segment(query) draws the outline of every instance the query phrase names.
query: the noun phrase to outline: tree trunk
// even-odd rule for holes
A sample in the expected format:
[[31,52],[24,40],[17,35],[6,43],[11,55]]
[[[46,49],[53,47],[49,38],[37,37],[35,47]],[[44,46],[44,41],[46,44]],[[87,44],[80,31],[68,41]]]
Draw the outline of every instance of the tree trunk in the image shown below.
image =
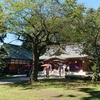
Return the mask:
[[37,82],[38,81],[38,77],[39,65],[39,53],[36,51],[38,51],[36,46],[35,45],[33,52],[33,59],[32,70],[30,78],[30,81],[31,85],[33,82]]
[[100,59],[100,56],[99,58],[100,55],[99,56],[98,45],[97,44],[99,32],[97,32],[94,43],[95,43],[95,47],[96,59],[96,70],[94,71],[93,78],[94,78],[93,81],[97,81],[99,78],[100,66],[100,61],[99,63]]
[[33,75],[33,79],[34,81],[38,81],[37,77],[38,78],[39,65],[39,57],[37,53],[34,58],[35,58],[34,61],[34,67],[33,72],[34,70]]

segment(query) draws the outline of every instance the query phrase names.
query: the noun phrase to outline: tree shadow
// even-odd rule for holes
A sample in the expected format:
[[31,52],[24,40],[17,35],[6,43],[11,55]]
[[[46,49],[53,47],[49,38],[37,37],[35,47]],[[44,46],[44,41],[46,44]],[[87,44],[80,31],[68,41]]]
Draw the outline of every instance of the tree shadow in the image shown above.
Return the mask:
[[76,80],[72,79],[60,78],[54,78],[50,79],[39,79],[39,81],[37,82],[33,82],[35,83],[31,84],[27,81],[20,82],[8,84],[10,87],[22,87],[23,90],[36,89],[41,89],[51,87],[53,86],[55,88],[62,88],[62,87],[66,89],[75,88],[78,86],[78,87],[84,85],[86,86],[90,84],[90,81],[83,82],[85,81],[83,80]]
[[80,91],[87,93],[91,96],[87,97],[83,97],[82,100],[100,100],[100,91],[97,91],[93,88],[81,88]]
[[60,95],[54,96],[53,97],[59,98],[64,96],[61,94]]
[[74,95],[68,95],[68,97],[77,97]]
[[48,86],[51,87],[49,86],[53,86],[57,88],[60,87],[65,86],[67,81],[65,78],[56,78],[52,79],[39,79],[39,81],[37,82],[32,83],[34,84],[30,84],[29,81],[17,82],[5,84],[6,85],[10,86],[11,87],[20,87],[24,90],[35,89],[48,88]]
[[32,89],[36,88],[35,89],[43,88],[47,88],[48,86],[52,86],[52,85],[57,88],[57,87],[61,86],[65,86],[66,82],[66,79],[62,78],[56,79],[57,78],[53,79],[39,79],[39,81],[37,82],[33,82],[35,83],[31,84],[27,81],[19,82],[7,84],[5,85],[9,85],[11,87],[23,87],[24,90]]

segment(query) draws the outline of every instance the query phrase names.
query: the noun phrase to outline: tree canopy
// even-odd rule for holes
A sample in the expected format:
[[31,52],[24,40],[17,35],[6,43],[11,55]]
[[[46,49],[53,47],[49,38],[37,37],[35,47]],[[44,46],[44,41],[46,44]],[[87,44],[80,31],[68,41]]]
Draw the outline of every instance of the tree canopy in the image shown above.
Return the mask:
[[[83,13],[85,9],[84,5],[77,4],[76,0],[63,0],[65,1],[57,0],[16,0],[4,0],[4,4],[3,6],[6,12],[6,21],[8,26],[10,30],[9,31],[13,33],[18,35],[18,39],[22,41],[26,41],[29,42],[32,48],[33,54],[33,68],[31,80],[32,80],[36,81],[37,79],[38,70],[39,66],[39,57],[44,48],[48,45],[64,43],[69,42],[78,42],[82,40],[81,36],[81,32],[79,35],[79,29],[81,25],[83,16]],[[79,37],[81,38],[76,38]]]
[[3,8],[1,7],[1,3],[0,5],[0,42],[4,43],[3,42],[5,41],[3,41],[6,36],[4,33],[6,32],[6,26],[5,22],[4,18],[5,20]]
[[95,77],[97,77],[99,72],[100,72],[100,62],[99,64],[100,58],[100,17],[99,19],[100,15],[99,17],[100,13],[100,8],[99,8],[96,10],[92,8],[88,8],[90,9],[87,9],[86,14],[84,18],[84,26],[82,32],[83,30],[84,36],[84,42],[83,40],[84,44],[84,53],[88,54],[91,58],[92,56],[94,60],[95,71],[94,69],[95,73]]
[[[100,23],[99,17],[100,13],[100,8],[96,9],[98,10],[91,9],[93,8],[86,9],[86,7],[82,4],[78,4],[76,0],[29,0],[5,0],[3,1],[3,5],[2,7],[4,11],[7,11],[3,14],[6,16],[6,19],[5,19],[7,27],[11,33],[15,34],[18,36],[18,40],[24,41],[28,43],[31,46],[33,54],[33,68],[31,78],[31,80],[37,81],[37,77],[39,65],[39,57],[46,47],[46,46],[54,44],[59,45],[59,44],[76,43],[83,43],[85,53],[92,56],[96,55],[95,57],[99,56],[98,46],[100,43],[99,37]],[[2,10],[0,10],[0,16],[2,16]],[[2,24],[0,21],[0,25]]]

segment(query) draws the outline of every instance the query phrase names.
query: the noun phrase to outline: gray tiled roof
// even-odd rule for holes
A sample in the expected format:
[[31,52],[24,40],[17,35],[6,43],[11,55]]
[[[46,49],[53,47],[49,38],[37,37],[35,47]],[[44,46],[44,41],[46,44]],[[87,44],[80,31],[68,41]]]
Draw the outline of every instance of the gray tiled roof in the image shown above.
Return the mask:
[[32,60],[32,54],[30,50],[26,49],[21,46],[14,45],[10,44],[5,44],[0,48],[4,48],[4,50],[5,50],[7,54],[5,55],[0,56],[3,58],[8,58],[19,59],[23,59]]
[[82,53],[82,45],[65,45],[63,48],[59,46],[54,46],[48,47],[48,48],[45,53],[44,55],[40,56],[40,59],[44,59],[57,58],[61,59],[74,58],[86,57],[89,55],[83,54]]

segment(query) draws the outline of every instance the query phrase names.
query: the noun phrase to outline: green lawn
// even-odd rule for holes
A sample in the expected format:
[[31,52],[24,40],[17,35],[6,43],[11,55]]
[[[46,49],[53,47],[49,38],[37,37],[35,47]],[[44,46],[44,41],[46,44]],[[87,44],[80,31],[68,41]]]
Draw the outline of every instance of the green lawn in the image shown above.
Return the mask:
[[0,85],[0,100],[100,100],[100,86],[99,82],[94,84],[90,84],[92,83],[90,81],[76,80],[67,80],[64,78],[62,79],[40,79],[39,82],[35,83],[31,85],[27,82],[24,82],[12,84]]

